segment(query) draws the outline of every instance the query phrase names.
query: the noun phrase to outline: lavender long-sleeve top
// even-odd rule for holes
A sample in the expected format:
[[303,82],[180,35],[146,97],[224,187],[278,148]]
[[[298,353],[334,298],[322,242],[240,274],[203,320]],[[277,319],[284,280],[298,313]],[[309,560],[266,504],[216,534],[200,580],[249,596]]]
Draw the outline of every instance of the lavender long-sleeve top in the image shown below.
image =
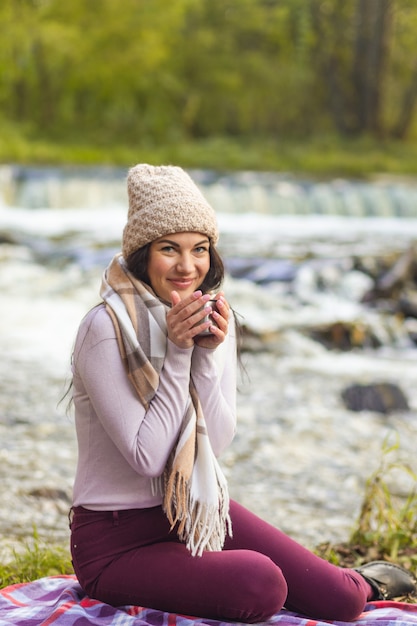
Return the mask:
[[143,407],[134,388],[128,379],[119,351],[113,324],[103,305],[89,312],[80,325],[75,345],[73,361],[73,392],[78,449],[78,461],[73,492],[73,505],[95,510],[115,510],[152,507],[161,503],[161,496],[152,493],[151,478],[159,476],[163,471],[170,453],[177,439],[188,398],[189,379],[191,374],[200,399],[213,451],[217,457],[233,440],[236,422],[236,342],[233,321],[231,317],[227,338],[215,351],[199,347],[181,349],[168,339],[165,362],[160,374],[159,387],[147,411]]

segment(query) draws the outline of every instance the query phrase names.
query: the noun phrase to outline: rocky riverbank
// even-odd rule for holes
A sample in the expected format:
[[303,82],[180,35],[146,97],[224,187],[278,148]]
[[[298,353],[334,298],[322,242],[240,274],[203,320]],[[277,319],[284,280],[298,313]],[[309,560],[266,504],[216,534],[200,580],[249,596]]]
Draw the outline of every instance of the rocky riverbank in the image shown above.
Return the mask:
[[[318,222],[302,218],[303,231],[294,221],[257,222],[258,230],[248,239],[246,221],[221,217],[223,250],[228,251],[229,276],[224,287],[232,304],[240,314],[245,331],[244,367],[238,395],[239,430],[233,445],[221,459],[233,497],[310,547],[324,541],[347,540],[360,508],[366,480],[379,465],[384,442],[398,443],[398,458],[417,472],[415,449],[417,418],[415,320],[415,262],[407,255],[415,233],[401,221],[387,227],[387,223],[345,222]],[[39,236],[39,213],[26,213],[4,233],[0,254],[0,306],[2,321],[0,328],[0,490],[0,558],[10,558],[11,549],[36,528],[41,538],[51,542],[68,543],[67,518],[76,459],[73,418],[59,402],[68,384],[70,351],[79,321],[88,308],[98,301],[98,288],[104,257],[109,256],[120,217],[107,216],[108,232],[97,232],[95,215],[85,216],[80,226],[75,214],[65,214],[68,221],[58,238],[55,228]],[[341,396],[349,384],[388,383],[398,385],[407,400],[408,410],[383,414],[376,411],[350,411]],[[394,493],[406,495],[413,484],[411,478],[401,471],[391,480]],[[257,277],[237,276],[236,258],[252,264]],[[286,261],[265,265],[266,257]],[[381,275],[399,279],[377,283]],[[371,273],[383,261],[382,272]],[[11,222],[16,219],[13,210],[7,214]],[[389,296],[387,286],[395,287]]]
[[[325,540],[340,541],[347,539],[360,507],[366,480],[380,463],[382,447],[387,436],[394,444],[398,437],[400,456],[416,470],[415,452],[417,399],[415,395],[415,362],[394,351],[335,353],[331,355],[323,345],[292,330],[287,330],[256,351],[244,352],[243,361],[246,369],[239,386],[239,429],[234,443],[221,460],[228,476],[233,497],[310,547]],[[0,425],[1,465],[0,497],[5,505],[0,510],[0,529],[3,557],[18,540],[31,535],[34,525],[44,540],[63,543],[68,541],[67,513],[70,504],[72,479],[77,458],[72,417],[65,412],[65,401],[57,407],[68,379],[68,365],[63,355],[52,357],[63,329],[39,328],[38,346],[34,326],[31,349],[0,361],[0,388],[2,420]],[[351,381],[388,380],[400,384],[410,402],[410,412],[387,415],[372,412],[353,413],[345,408],[340,393]],[[394,489],[405,494],[410,486],[403,476]],[[2,334],[2,353],[13,339]],[[50,341],[42,347],[42,339],[48,331]],[[36,301],[32,316],[37,320]]]

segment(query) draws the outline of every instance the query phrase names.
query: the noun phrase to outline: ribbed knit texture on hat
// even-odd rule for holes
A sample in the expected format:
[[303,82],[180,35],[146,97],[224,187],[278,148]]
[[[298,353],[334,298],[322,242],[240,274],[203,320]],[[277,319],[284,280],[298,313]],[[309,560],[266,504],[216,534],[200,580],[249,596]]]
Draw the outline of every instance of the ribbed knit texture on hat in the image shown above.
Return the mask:
[[145,164],[138,164],[128,172],[127,185],[129,202],[128,219],[123,232],[122,252],[125,259],[134,251],[164,235],[181,232],[200,232],[208,236],[212,243],[216,244],[218,240],[218,229],[214,211],[190,177],[182,168],[175,166],[153,166]]

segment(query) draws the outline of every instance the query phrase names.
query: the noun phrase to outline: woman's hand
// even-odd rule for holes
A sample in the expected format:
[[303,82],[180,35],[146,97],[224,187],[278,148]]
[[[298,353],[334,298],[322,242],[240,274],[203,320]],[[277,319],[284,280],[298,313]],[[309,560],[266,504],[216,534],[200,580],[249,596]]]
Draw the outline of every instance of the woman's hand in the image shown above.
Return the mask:
[[[168,338],[180,348],[189,348],[195,344],[207,348],[214,348],[224,341],[228,329],[229,307],[222,292],[214,296],[197,291],[182,300],[177,292],[173,291],[171,295],[172,307],[167,314],[167,330]],[[215,323],[210,321],[201,323],[211,309],[210,305],[206,308],[208,300],[216,299],[216,311],[212,310],[210,315]],[[211,334],[199,336],[201,331],[210,328]]]

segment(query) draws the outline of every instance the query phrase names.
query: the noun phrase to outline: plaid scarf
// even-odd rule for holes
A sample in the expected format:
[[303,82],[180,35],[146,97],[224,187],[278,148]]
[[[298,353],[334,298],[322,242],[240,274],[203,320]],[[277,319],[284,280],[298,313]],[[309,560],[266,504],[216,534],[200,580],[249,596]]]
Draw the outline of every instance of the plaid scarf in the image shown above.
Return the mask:
[[[163,476],[153,480],[153,486],[156,493],[159,488],[163,497],[163,509],[171,525],[171,530],[178,523],[177,534],[193,555],[201,555],[204,550],[218,551],[222,549],[226,534],[231,535],[231,521],[229,515],[229,498],[226,480],[212,450],[200,402],[190,376],[189,397],[178,440],[171,453]],[[166,318],[167,307],[153,294],[145,284],[138,280],[127,270],[123,257],[119,254],[115,256],[104,273],[100,293],[114,324],[120,352],[129,377],[146,411],[158,388],[160,374],[164,361],[167,341]]]

